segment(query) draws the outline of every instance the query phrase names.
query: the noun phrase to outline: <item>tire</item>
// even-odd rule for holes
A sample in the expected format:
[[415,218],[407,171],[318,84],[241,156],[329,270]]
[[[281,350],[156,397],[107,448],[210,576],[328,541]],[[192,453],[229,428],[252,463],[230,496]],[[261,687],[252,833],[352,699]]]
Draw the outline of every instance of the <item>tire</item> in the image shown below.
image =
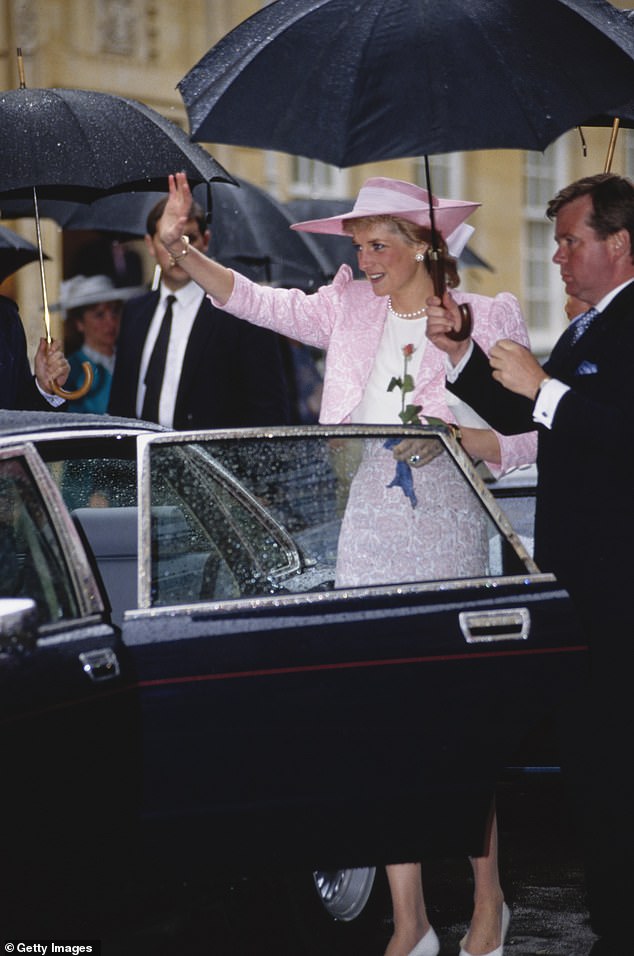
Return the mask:
[[282,905],[287,908],[285,922],[293,937],[289,941],[290,945],[307,956],[322,956],[326,952],[335,956],[381,956],[391,933],[391,904],[384,869],[360,868],[355,869],[288,874],[283,880]]

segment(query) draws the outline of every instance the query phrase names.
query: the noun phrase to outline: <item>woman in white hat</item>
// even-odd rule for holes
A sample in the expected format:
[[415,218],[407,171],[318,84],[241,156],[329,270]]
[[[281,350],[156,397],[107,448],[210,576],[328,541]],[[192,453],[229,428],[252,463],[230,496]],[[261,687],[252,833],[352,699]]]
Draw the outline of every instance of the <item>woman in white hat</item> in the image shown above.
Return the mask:
[[67,385],[69,391],[78,388],[85,378],[83,363],[89,362],[93,370],[93,381],[89,390],[83,397],[68,401],[67,410],[79,412],[103,414],[107,411],[123,302],[135,295],[141,294],[144,290],[138,287],[118,288],[107,275],[86,276],[78,275],[61,283],[59,307],[65,311],[65,339],[71,369]]
[[[417,407],[414,419],[424,422],[429,416],[460,425],[463,448],[474,458],[484,460],[495,475],[535,460],[535,433],[502,437],[468,409],[455,406],[445,388],[445,356],[425,338],[427,312],[440,304],[434,295],[429,259],[431,236],[428,192],[412,184],[382,177],[367,180],[349,214],[294,225],[301,230],[351,235],[365,280],[354,280],[349,266],[343,265],[331,283],[310,296],[300,291],[259,286],[192,249],[184,233],[192,196],[184,173],[170,177],[170,196],[162,219],[160,237],[168,252],[210,296],[215,305],[242,318],[327,352],[320,417],[322,423],[398,424],[402,418],[404,391],[389,385],[410,374],[414,383],[406,403]],[[447,457],[426,457],[415,441],[405,440],[390,449],[370,442],[353,480],[338,542],[337,586],[349,586],[479,575],[485,567],[486,538],[479,514]],[[498,877],[496,821],[492,813],[486,855],[472,860],[475,886],[473,918],[460,956],[501,956],[509,916]],[[440,944],[427,918],[418,863],[388,866],[394,911],[394,932],[385,956],[437,956]],[[530,344],[517,299],[506,292],[492,297],[451,292],[457,304],[469,303],[473,318],[473,335],[486,352],[501,336]],[[439,199],[434,200],[435,227],[442,239],[442,264],[449,289],[459,284],[455,263],[470,230],[463,223],[479,204]],[[409,497],[392,481],[395,460],[407,466],[414,495]]]

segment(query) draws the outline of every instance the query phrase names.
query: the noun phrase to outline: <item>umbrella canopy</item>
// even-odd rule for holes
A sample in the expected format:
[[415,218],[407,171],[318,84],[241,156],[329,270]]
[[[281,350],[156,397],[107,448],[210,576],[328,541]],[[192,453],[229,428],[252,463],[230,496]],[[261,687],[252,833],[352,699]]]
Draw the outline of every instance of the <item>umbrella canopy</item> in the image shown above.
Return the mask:
[[212,257],[257,281],[289,287],[299,287],[311,291],[325,282],[331,273],[331,261],[312,235],[303,235],[308,242],[296,244],[293,237],[300,234],[289,229],[293,220],[285,207],[264,190],[239,178],[239,190],[223,184],[214,185],[212,192],[214,225],[209,251]]
[[[24,265],[38,260],[39,254],[37,247],[10,229],[0,226],[0,283]],[[50,258],[44,254],[44,258]]]
[[543,150],[552,140],[593,113],[606,110],[623,100],[634,85],[634,42],[628,25],[608,0],[441,0],[318,0],[275,0],[230,32],[197,63],[178,84],[189,116],[192,139],[274,149],[318,159],[341,167],[399,157],[482,148],[515,148]]
[[150,190],[167,189],[167,175],[175,169],[187,171],[193,183],[216,180],[231,182],[232,178],[202,146],[192,142],[182,129],[145,105],[123,97],[82,89],[37,89],[21,88],[0,93],[0,125],[11,135],[4,135],[0,158],[0,196],[32,196],[32,187],[37,187],[38,198],[65,198],[87,201],[109,191],[137,189]]
[[[214,258],[257,281],[286,286],[296,286],[312,291],[334,274],[330,259],[313,236],[296,232],[290,229],[292,218],[284,206],[264,190],[243,179],[235,179],[236,186],[217,182],[210,187],[212,203],[212,237],[208,253]],[[44,198],[39,204],[40,216],[55,220],[63,229],[80,230],[97,230],[112,233],[121,239],[144,236],[147,216],[154,205],[165,196],[165,192],[136,191],[106,195],[89,204]],[[32,203],[25,199],[0,200],[2,218],[33,217]],[[204,209],[208,209],[207,185],[200,184],[194,188],[194,197]]]

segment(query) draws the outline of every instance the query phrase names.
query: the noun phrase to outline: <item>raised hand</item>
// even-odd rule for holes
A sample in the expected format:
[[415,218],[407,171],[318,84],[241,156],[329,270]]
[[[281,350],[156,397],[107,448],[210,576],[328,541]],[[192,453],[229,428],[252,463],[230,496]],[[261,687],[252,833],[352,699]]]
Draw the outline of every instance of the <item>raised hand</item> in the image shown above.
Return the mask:
[[181,172],[168,176],[169,194],[167,204],[159,222],[159,237],[164,246],[171,252],[178,253],[183,249],[182,237],[186,230],[192,203],[192,197],[186,174]]

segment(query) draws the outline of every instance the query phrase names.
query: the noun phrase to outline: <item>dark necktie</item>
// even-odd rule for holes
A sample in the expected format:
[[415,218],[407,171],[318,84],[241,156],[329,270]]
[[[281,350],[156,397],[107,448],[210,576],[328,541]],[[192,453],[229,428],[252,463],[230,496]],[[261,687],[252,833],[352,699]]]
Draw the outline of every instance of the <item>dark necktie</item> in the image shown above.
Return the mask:
[[142,419],[158,423],[159,401],[163,382],[167,352],[171,329],[173,305],[176,298],[173,294],[166,297],[166,307],[159,332],[149,361],[144,380],[146,388],[141,415]]
[[587,330],[599,313],[596,308],[592,307],[574,319],[566,333],[564,333],[567,339],[566,345],[570,350],[576,343]]

